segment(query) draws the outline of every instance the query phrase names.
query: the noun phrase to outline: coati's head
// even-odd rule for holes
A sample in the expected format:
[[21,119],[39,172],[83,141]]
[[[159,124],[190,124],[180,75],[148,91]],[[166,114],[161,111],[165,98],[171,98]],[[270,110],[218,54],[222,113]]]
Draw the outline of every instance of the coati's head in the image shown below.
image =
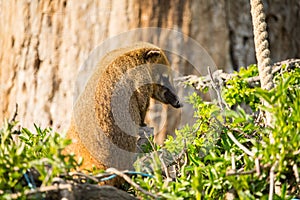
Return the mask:
[[144,53],[144,58],[149,65],[150,65],[150,69],[153,83],[152,84],[153,88],[153,92],[151,97],[163,103],[172,105],[173,107],[178,108],[183,106],[180,102],[178,97],[175,92],[175,89],[173,85],[173,79],[169,62],[168,62],[167,58],[162,50],[157,48],[154,48],[149,50]]

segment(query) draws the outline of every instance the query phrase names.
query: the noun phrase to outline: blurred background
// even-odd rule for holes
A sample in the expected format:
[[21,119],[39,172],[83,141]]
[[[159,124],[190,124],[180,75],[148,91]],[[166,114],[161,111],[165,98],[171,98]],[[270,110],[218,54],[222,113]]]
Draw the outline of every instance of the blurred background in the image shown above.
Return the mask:
[[[123,46],[128,43],[139,40],[151,42],[169,50],[168,55],[173,69],[178,73],[174,76],[193,74],[200,75],[202,69],[207,69],[207,61],[216,68],[229,72],[256,62],[254,48],[251,17],[250,12],[250,4],[248,0],[114,0],[30,0],[10,1],[0,0],[0,119],[0,126],[5,118],[11,118],[14,114],[17,103],[19,108],[17,118],[23,126],[33,128],[33,122],[43,127],[51,125],[55,131],[66,131],[71,117],[73,101],[83,88],[90,72],[101,55],[105,53],[113,47]],[[273,62],[300,57],[300,0],[263,0],[264,7],[267,18],[271,56]],[[153,114],[148,116],[148,121],[164,138],[166,133],[173,134],[174,128],[179,127],[190,121],[192,114],[191,107],[186,106],[180,111],[175,111],[168,107],[152,103],[151,110]],[[125,34],[136,29],[149,27],[162,28],[176,31],[185,35],[190,39],[167,40],[168,32],[163,35],[160,31],[151,34],[145,31],[141,34]],[[192,66],[188,60],[174,54],[178,48],[192,56],[198,56],[189,47],[188,43],[192,38],[206,52],[200,55],[198,66]],[[87,64],[90,54],[96,48],[101,51],[93,62]],[[177,88],[182,98],[191,90]],[[108,47],[102,44],[108,40],[114,45]],[[113,40],[120,35],[119,39]],[[167,124],[165,118],[169,119]]]

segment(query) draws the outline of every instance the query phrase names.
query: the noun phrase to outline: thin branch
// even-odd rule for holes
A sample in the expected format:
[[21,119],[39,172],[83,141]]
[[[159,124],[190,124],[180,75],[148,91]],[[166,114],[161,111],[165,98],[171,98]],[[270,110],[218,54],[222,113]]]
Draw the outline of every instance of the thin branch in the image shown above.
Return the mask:
[[151,127],[145,126],[143,127],[139,127],[139,137],[137,143],[137,147],[140,153],[144,153],[141,147],[143,147],[141,146],[147,142],[145,141],[149,141],[149,142],[153,150],[155,151],[154,146],[152,142],[149,137],[151,135],[153,135],[153,128]]
[[293,165],[293,169],[295,177],[297,183],[299,184],[300,181],[298,168],[296,163],[294,164]]
[[147,134],[146,130],[145,132],[144,130],[144,135],[149,142],[153,150],[153,151],[157,151],[155,148],[155,146],[152,142]]
[[159,198],[159,196],[149,192],[145,190],[136,183],[132,181],[130,177],[114,168],[109,168],[105,171],[113,174],[115,174],[121,177],[131,185],[141,192],[154,198],[157,199]]
[[[234,143],[247,154],[252,157],[253,157],[256,155],[248,149],[237,140],[231,132],[228,132],[227,134]],[[222,127],[229,128],[225,126],[224,126],[215,116],[216,121],[218,122],[221,127]],[[238,129],[230,129],[237,132],[245,134],[243,132]]]
[[[71,191],[72,189],[72,185],[70,184],[55,184],[57,185],[46,186],[31,190],[26,190],[25,193],[25,196],[31,195],[39,193],[43,193],[51,191],[60,190],[66,190]],[[13,193],[15,194],[11,194],[10,196],[12,199],[16,199],[22,197],[24,194],[20,193]]]
[[10,122],[14,122],[15,121],[18,114],[18,104],[16,104],[15,111],[13,116],[11,120],[10,121]]
[[[256,168],[251,170],[246,171],[242,171],[245,169],[243,168],[240,169],[236,171],[231,170],[227,172],[226,171],[226,176],[242,175],[247,175],[257,173],[257,169]],[[265,164],[267,165],[259,166],[259,168],[264,169],[270,168],[272,166],[269,164]]]
[[[211,82],[211,77],[208,73],[208,75],[200,77],[199,77],[195,75],[190,75],[176,78],[174,81],[178,81],[180,83],[178,84],[183,83],[187,84],[189,83],[196,89],[202,89],[208,87],[213,84]],[[288,70],[300,67],[300,59],[289,59],[287,60],[281,61],[273,64],[272,67],[272,73],[273,75],[277,73],[281,70],[283,65],[287,65],[286,66],[285,70]],[[222,81],[226,83],[229,80],[238,75],[236,74],[230,73],[226,73],[221,70],[217,70],[212,73],[212,77],[219,77]],[[253,87],[255,86],[259,86],[260,78],[259,76],[254,76],[256,77],[251,77],[246,79],[247,83],[251,86]]]
[[[237,140],[231,132],[228,132],[227,134],[232,141],[241,149],[247,154],[252,157],[256,156],[255,155],[254,153],[247,148]],[[216,120],[220,125],[221,126],[226,127],[216,118],[215,118]],[[244,133],[242,132],[238,129],[233,129],[231,130],[236,131],[240,133]]]
[[278,161],[276,161],[273,165],[270,170],[270,176],[269,174],[270,178],[270,182],[269,193],[269,200],[273,200],[274,191],[275,187],[274,188],[275,178],[275,170],[278,164]]
[[231,156],[231,160],[232,170],[235,171],[236,171],[235,157],[234,153],[232,153]]
[[179,156],[173,156],[171,153],[173,161],[173,162],[167,164],[167,167],[169,167],[173,165],[178,164],[181,159],[183,156],[184,155],[188,154],[187,153],[186,141],[187,140],[183,139],[184,147],[178,155]]
[[[180,153],[176,157],[172,155],[173,161],[173,162],[167,164],[167,167],[169,167],[173,165],[178,163],[182,157],[184,155],[188,156],[187,154],[187,150],[186,139],[181,140],[183,141],[184,146]],[[202,124],[201,122],[200,122],[196,129],[191,132],[190,131],[191,135],[196,134],[196,133],[200,128]]]
[[44,184],[48,182],[50,178],[51,174],[52,176],[52,171],[53,171],[51,167],[49,169],[48,167],[47,174],[44,179],[42,183],[42,186],[44,186]]
[[185,159],[183,166],[182,164],[182,168],[183,170],[185,165],[186,167],[188,160],[188,154],[186,145],[186,141],[184,138],[184,149],[186,149],[186,151],[184,151]]
[[228,132],[227,134],[234,143],[247,154],[252,157],[256,156],[255,155],[254,153],[249,150],[237,140],[231,132]]
[[81,176],[91,180],[97,183],[100,181],[96,178],[87,174],[82,173],[78,172],[69,172],[68,175],[71,176]]
[[159,157],[160,160],[163,168],[165,172],[166,176],[166,180],[164,182],[164,187],[167,187],[170,181],[172,181],[172,177],[171,179],[168,168],[165,163],[163,158],[162,157],[163,154],[160,154]]
[[260,176],[261,172],[260,167],[259,158],[256,158],[255,161],[255,168],[258,176]]
[[242,175],[247,175],[256,173],[256,169],[251,169],[253,170],[245,171],[237,172],[230,170],[232,171],[226,172],[226,176]]
[[297,155],[300,154],[300,149],[295,151],[294,150],[293,155]]
[[167,178],[168,181],[170,178],[169,172],[167,167],[165,163],[163,157],[162,159],[163,155],[164,154],[160,154],[159,157],[161,163]]
[[221,95],[220,86],[216,86],[218,85],[216,84],[210,69],[210,67],[208,67],[208,73],[211,83],[211,84],[213,88],[216,92],[217,94],[218,102],[222,111],[224,110],[224,102]]

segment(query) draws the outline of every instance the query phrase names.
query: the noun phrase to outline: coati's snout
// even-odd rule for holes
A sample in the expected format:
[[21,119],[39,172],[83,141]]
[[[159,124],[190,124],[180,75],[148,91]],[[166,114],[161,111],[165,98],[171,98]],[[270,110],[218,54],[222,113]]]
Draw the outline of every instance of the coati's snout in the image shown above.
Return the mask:
[[171,91],[170,89],[166,88],[165,87],[164,97],[168,103],[174,107],[175,108],[179,108],[183,106],[182,102],[181,104],[178,97],[178,96]]
[[172,105],[175,108],[179,108],[183,106],[183,105],[184,104],[180,103],[179,98],[175,93],[173,88],[172,87],[168,87],[156,84],[154,86],[154,91],[152,97],[153,98],[163,103]]
[[165,99],[166,103],[171,105],[175,108],[179,108],[183,106],[182,102],[181,104],[178,97],[171,89],[170,89],[166,87],[162,86],[164,91],[163,94],[163,98]]

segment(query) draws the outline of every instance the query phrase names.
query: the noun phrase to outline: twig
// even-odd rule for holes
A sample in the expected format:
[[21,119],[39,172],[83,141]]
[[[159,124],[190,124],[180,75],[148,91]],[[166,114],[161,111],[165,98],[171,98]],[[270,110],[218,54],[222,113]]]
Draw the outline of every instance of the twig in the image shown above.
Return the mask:
[[18,104],[16,104],[15,111],[13,116],[11,120],[10,121],[10,122],[14,122],[18,114]]
[[70,176],[81,176],[91,180],[97,183],[100,181],[96,178],[87,174],[82,173],[78,172],[71,172],[67,174]]
[[182,156],[187,154],[186,141],[187,140],[183,139],[184,145],[184,147],[178,155],[177,157],[176,155],[176,157],[171,154],[172,156],[173,162],[169,163],[168,163],[167,167],[170,167],[175,164],[178,164],[182,157]]
[[255,158],[255,168],[258,176],[260,176],[261,173],[260,168],[259,158]]
[[294,166],[292,167],[294,172],[295,178],[297,183],[299,184],[300,180],[299,175],[297,164],[296,163],[292,165]]
[[159,157],[160,160],[163,168],[166,175],[167,179],[170,179],[169,171],[168,170],[163,158],[162,159],[163,154],[160,154]]
[[[241,149],[247,154],[252,157],[253,157],[256,155],[248,149],[242,144],[237,140],[231,132],[228,132],[227,134],[232,141]],[[228,128],[225,126],[215,117],[216,121],[218,122],[221,127],[223,127]],[[231,129],[234,131],[241,133],[244,133],[238,129]]]
[[[173,154],[172,157],[174,162],[169,163],[167,166],[168,167],[173,166],[171,165],[177,164],[182,157],[184,155],[188,156],[187,153],[186,139],[183,139],[183,142],[184,146],[182,150],[178,155],[179,156],[175,156],[178,158],[174,158]],[[197,128],[191,132],[191,135],[195,134],[200,128],[202,124],[201,122],[200,122]]]
[[224,102],[221,95],[220,87],[216,84],[211,72],[210,67],[208,67],[208,74],[211,81],[211,84],[215,91],[216,91],[219,104],[222,111],[224,110]]
[[[252,157],[256,156],[255,155],[254,153],[249,150],[237,140],[231,132],[228,132],[227,134],[234,143],[247,154]],[[218,122],[221,127],[223,127],[228,128],[225,126],[215,117],[216,121]],[[244,133],[240,131],[241,130],[235,129],[231,129],[234,131],[236,131],[240,133]]]
[[156,151],[155,146],[152,142],[148,136],[146,131],[144,131],[144,135],[149,142],[151,146],[153,151]]
[[269,200],[273,200],[274,191],[275,187],[274,189],[275,175],[275,170],[278,164],[278,161],[276,161],[272,166],[270,170],[270,181],[269,196]]
[[227,134],[234,143],[247,154],[252,157],[256,156],[255,155],[254,153],[249,150],[237,140],[231,132],[228,132]]
[[167,187],[170,181],[172,181],[172,178],[170,176],[169,171],[162,157],[162,154],[160,154],[159,157],[160,160],[163,168],[165,172],[166,176],[166,180],[164,182],[164,187]]
[[253,170],[246,171],[236,172],[232,170],[228,172],[226,172],[227,177],[228,176],[241,175],[245,175],[254,174],[256,171],[256,169],[251,169]]
[[188,160],[188,155],[186,143],[186,141],[187,140],[183,139],[184,143],[184,149],[186,149],[184,152],[185,158],[184,165],[183,163],[182,168],[183,170],[185,165],[186,167]]
[[[189,75],[187,76],[179,77],[174,80],[174,81],[178,81],[180,83],[191,83],[194,88],[196,89],[205,88],[211,85],[212,85],[210,75],[199,77],[195,75]],[[286,65],[286,70],[293,69],[298,67],[299,69],[300,59],[289,59],[287,60],[281,61],[273,64],[272,67],[272,73],[273,75],[280,71],[282,69],[282,65]],[[223,81],[225,82],[237,76],[237,74],[227,73],[226,73],[221,70],[216,70],[216,71],[212,73],[212,77],[218,77]],[[259,86],[260,78],[259,76],[254,76],[256,77],[251,77],[246,79],[247,83],[251,86],[253,87],[255,86]]]
[[[244,168],[242,168],[240,169],[235,172],[232,170],[231,170],[227,172],[226,173],[227,176],[240,175],[246,175],[253,174],[257,172],[257,169],[247,170],[249,171],[243,171]],[[258,166],[262,169],[270,168],[270,166],[271,165],[267,164],[263,166]]]
[[234,153],[231,154],[231,158],[232,170],[235,171],[236,171],[235,156]]
[[[244,135],[246,134],[242,131],[236,128],[231,128],[231,130],[235,131],[243,135]],[[252,158],[253,156],[254,158],[254,153],[252,153],[252,152],[245,147],[243,148],[245,148],[250,152],[251,152],[251,154],[253,154]],[[234,136],[233,135],[232,133],[232,135],[236,141],[238,142]],[[241,144],[240,144],[240,145],[244,146]],[[249,155],[249,154],[248,153],[248,155]],[[257,159],[257,161],[258,161],[258,160]],[[259,162],[258,163],[259,165]],[[257,163],[256,162],[256,164],[257,164]],[[250,156],[251,156],[251,155],[250,155]]]
[[300,149],[295,151],[294,150],[293,155],[297,155],[300,154]]
[[[25,192],[25,196],[31,195],[34,194],[47,192],[57,190],[67,190],[71,191],[72,189],[72,185],[70,184],[58,184],[56,185],[46,186],[31,190],[26,190]],[[24,195],[24,194],[18,192],[18,193],[11,194],[11,198],[14,199],[20,198],[20,197]]]
[[137,146],[139,153],[144,153],[141,147],[143,147],[141,146],[147,142],[145,141],[149,141],[150,145],[151,145],[153,150],[154,146],[151,141],[149,137],[151,135],[153,135],[153,129],[152,127],[144,126],[143,127],[139,127],[139,136],[137,142]]
[[52,167],[49,167],[47,170],[47,174],[44,179],[42,185],[43,187],[44,185],[44,184],[48,182],[52,173],[53,169],[52,171]]
[[115,174],[121,177],[131,185],[141,192],[154,198],[157,199],[159,198],[159,196],[149,192],[145,190],[136,183],[132,181],[130,177],[114,168],[109,168],[105,171],[113,174]]

